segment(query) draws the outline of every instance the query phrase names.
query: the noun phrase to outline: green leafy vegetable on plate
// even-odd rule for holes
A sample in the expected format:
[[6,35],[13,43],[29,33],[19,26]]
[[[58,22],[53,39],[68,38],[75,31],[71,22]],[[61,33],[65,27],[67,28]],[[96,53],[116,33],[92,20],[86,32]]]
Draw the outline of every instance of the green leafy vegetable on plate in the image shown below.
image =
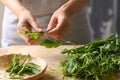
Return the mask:
[[12,62],[6,70],[6,72],[8,72],[11,79],[22,79],[23,77],[21,76],[24,76],[26,74],[36,74],[40,72],[40,66],[36,64],[32,63],[28,61],[30,57],[29,53],[24,59],[23,57],[23,61],[24,62],[20,63],[20,58],[22,58],[20,54],[18,55],[14,54],[12,58]]

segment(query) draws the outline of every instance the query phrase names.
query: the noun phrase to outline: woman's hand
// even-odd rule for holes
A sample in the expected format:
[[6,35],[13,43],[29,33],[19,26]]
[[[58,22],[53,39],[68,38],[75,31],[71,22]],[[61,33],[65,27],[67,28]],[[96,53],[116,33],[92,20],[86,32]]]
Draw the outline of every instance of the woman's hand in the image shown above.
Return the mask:
[[52,16],[50,21],[48,25],[47,31],[47,35],[48,35],[57,40],[62,38],[68,30],[70,25],[70,18],[68,14],[63,10],[61,9],[63,8],[57,10],[57,12],[56,10]]
[[19,19],[18,24],[17,31],[19,34],[23,39],[23,40],[29,44],[33,44],[38,40],[34,40],[30,38],[30,35],[26,35],[21,33],[21,30],[26,29],[26,30],[30,30],[30,32],[33,28],[34,29],[39,32],[42,31],[39,27],[34,18],[28,10],[21,4],[20,0],[11,0],[13,1],[9,0],[0,0],[3,4],[9,8],[18,18]]
[[58,10],[56,10],[52,16],[47,29],[47,35],[48,35],[55,39],[59,39],[63,37],[68,30],[70,25],[70,18],[80,10],[88,1],[89,0],[68,0],[68,2],[67,2],[61,6]]
[[32,29],[34,29],[38,32],[42,31],[39,27],[39,26],[36,22],[34,18],[29,11],[25,11],[21,12],[21,14],[19,15],[19,19],[18,23],[17,30],[18,33],[25,42],[29,44],[35,44],[33,43],[37,42],[38,39],[31,39],[29,34],[24,34],[23,35],[22,30],[27,30],[32,31]]

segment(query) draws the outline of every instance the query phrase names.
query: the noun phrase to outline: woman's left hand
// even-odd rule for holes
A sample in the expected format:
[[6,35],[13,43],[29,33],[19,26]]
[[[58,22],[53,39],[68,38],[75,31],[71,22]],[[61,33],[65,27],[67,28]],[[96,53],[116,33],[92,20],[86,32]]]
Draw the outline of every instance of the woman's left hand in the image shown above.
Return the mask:
[[70,25],[70,18],[82,8],[89,0],[68,0],[68,2],[67,2],[61,6],[58,10],[56,10],[52,16],[47,29],[47,35],[48,35],[55,39],[59,39],[63,37],[68,30]]
[[62,38],[68,30],[70,25],[70,18],[68,14],[67,16],[67,13],[63,10],[61,8],[57,10],[56,10],[52,16],[50,21],[48,25],[47,31],[47,35],[48,35],[54,39],[58,40]]

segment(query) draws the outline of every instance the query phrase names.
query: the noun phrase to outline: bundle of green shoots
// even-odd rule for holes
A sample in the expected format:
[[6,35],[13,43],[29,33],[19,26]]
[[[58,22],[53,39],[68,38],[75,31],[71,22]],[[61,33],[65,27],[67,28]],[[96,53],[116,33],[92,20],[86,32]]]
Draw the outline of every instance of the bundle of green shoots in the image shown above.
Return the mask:
[[93,42],[86,44],[86,45],[71,49],[64,49],[62,52],[62,54],[67,54],[68,56],[69,57],[61,62],[61,67],[62,71],[65,76],[71,76],[75,78],[81,78],[85,80],[106,80],[105,77],[108,76],[109,76],[115,73],[115,72],[120,70],[120,37],[116,34],[111,36],[108,39],[104,40],[97,40]]
[[[21,54],[18,55],[14,54],[12,58],[12,62],[6,70],[6,72],[8,72],[11,80],[12,79],[22,79],[24,75],[29,74],[27,75],[36,74],[40,72],[40,66],[36,64],[29,62],[30,55],[27,55],[24,59],[21,55]],[[23,60],[23,61],[21,64],[20,61],[21,57]]]

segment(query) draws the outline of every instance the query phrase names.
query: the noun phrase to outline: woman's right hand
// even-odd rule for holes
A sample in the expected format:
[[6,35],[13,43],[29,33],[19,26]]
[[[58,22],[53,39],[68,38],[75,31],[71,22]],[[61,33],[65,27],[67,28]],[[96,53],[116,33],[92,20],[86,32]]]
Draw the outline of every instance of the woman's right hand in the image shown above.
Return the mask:
[[24,34],[20,31],[23,30],[27,30],[32,31],[32,29],[37,30],[35,31],[40,32],[43,30],[41,29],[40,28],[38,24],[37,24],[35,19],[30,12],[26,10],[27,11],[22,11],[19,16],[18,18],[19,18],[17,29],[18,34],[19,34],[24,41],[28,44],[35,44],[33,43],[37,42],[38,39],[31,39],[29,34]]

